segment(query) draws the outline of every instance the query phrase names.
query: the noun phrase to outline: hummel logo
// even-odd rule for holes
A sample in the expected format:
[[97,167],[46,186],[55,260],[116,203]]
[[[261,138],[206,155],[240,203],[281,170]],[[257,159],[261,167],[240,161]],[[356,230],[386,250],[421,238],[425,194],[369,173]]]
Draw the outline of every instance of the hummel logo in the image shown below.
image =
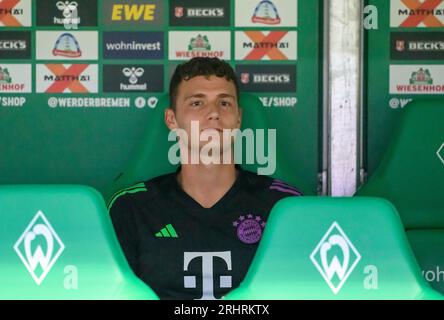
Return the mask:
[[138,82],[138,78],[142,76],[144,73],[145,72],[144,69],[139,67],[140,68],[131,67],[133,68],[124,68],[122,71],[122,72],[125,76],[129,78],[129,82],[134,85],[135,84]]
[[174,228],[171,224],[169,224],[165,226],[165,227],[155,234],[155,237],[162,238],[177,238],[179,237]]

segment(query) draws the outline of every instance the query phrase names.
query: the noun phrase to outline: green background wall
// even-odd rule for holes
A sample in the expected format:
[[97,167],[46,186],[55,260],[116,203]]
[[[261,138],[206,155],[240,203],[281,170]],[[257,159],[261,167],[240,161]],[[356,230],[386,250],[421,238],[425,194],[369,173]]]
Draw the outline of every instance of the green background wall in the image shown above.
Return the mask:
[[[419,59],[408,57],[397,60],[391,58],[390,51],[390,37],[393,32],[418,32],[423,36],[431,32],[440,32],[440,40],[444,42],[444,28],[428,26],[421,24],[409,27],[394,23],[390,24],[390,2],[402,4],[400,0],[370,0],[365,3],[377,7],[378,28],[366,30],[366,84],[364,88],[366,110],[365,115],[366,137],[365,160],[368,174],[372,174],[380,162],[389,142],[395,123],[404,109],[409,107],[404,104],[415,98],[427,99],[444,95],[412,93],[408,94],[390,94],[390,74],[389,69],[391,65],[433,65],[439,67],[444,64],[444,50],[434,53],[433,58]],[[431,69],[431,74],[436,84],[443,84],[439,81],[440,75],[439,69]],[[442,13],[438,15],[440,20],[444,22],[444,0],[437,8],[441,8]]]
[[[229,31],[231,36],[230,63],[235,67],[241,65],[285,65],[291,68],[296,64],[297,91],[281,93],[272,92],[256,93],[261,97],[297,97],[297,103],[294,107],[263,106],[254,111],[262,114],[268,119],[270,126],[277,129],[278,166],[275,175],[301,188],[308,194],[316,194],[317,180],[321,157],[320,151],[321,87],[320,53],[322,41],[320,35],[322,6],[320,1],[298,0],[297,26],[289,27],[239,27],[235,25],[235,1],[226,1],[231,9],[229,26],[170,26],[169,12],[174,9],[168,1],[159,1],[155,20],[146,24],[131,22],[114,25],[104,25],[108,15],[102,9],[105,1],[98,0],[98,26],[79,26],[78,31],[98,31],[98,59],[81,62],[98,64],[98,93],[81,94],[75,93],[36,93],[36,64],[53,63],[74,63],[70,61],[53,61],[36,59],[36,31],[56,30],[63,33],[63,26],[36,26],[37,8],[42,2],[34,0],[32,4],[32,27],[0,27],[0,34],[12,31],[30,31],[32,36],[31,59],[0,59],[0,64],[32,64],[32,93],[10,93],[0,90],[0,99],[6,97],[24,97],[27,103],[19,107],[0,104],[0,184],[57,183],[70,183],[90,185],[103,192],[111,185],[117,174],[123,170],[137,153],[143,138],[154,133],[149,130],[163,121],[163,111],[156,107],[136,108],[135,99],[142,96],[146,101],[152,97],[161,98],[167,90],[171,71],[180,61],[168,60],[168,31]],[[264,31],[274,30],[297,31],[297,61],[244,61],[235,59],[235,32],[247,30]],[[117,59],[104,60],[102,46],[104,31],[163,31],[164,50],[162,59],[152,60]],[[103,64],[143,64],[158,65],[163,68],[163,92],[127,93],[103,93]],[[48,102],[51,97],[115,97],[130,98],[130,108],[73,108],[49,107]],[[275,0],[277,11],[286,11],[285,0]],[[113,1],[108,2],[149,4],[154,1]],[[165,157],[152,154],[153,163]],[[209,5],[210,2],[202,0],[201,5]],[[156,78],[161,75],[152,74],[148,77]],[[163,171],[168,171],[168,166],[163,166]],[[47,43],[52,50],[54,43]],[[157,138],[167,140],[166,135]],[[252,16],[253,12],[243,14]]]

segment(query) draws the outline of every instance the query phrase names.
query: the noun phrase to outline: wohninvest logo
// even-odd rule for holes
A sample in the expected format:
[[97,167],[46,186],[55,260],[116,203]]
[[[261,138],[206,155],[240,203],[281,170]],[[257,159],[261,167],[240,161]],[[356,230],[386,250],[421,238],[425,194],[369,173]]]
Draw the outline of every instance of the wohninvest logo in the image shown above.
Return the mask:
[[276,169],[276,129],[246,129],[242,130],[238,129],[201,128],[199,121],[191,121],[190,133],[183,129],[176,129],[169,132],[168,140],[177,142],[171,146],[168,153],[169,162],[173,165],[182,164],[202,164],[206,165],[221,164],[258,164],[258,175],[272,175]]
[[103,37],[103,55],[105,59],[163,59],[164,53],[163,32],[104,32]]
[[42,211],[38,211],[14,246],[14,249],[36,283],[40,285],[48,274],[62,253],[65,247],[63,243],[45,216]]

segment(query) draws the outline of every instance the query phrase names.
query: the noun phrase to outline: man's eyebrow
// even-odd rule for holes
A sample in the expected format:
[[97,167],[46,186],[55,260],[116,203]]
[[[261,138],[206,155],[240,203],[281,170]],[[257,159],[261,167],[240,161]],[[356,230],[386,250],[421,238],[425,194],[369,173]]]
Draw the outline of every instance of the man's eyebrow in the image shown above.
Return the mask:
[[223,98],[230,98],[235,99],[235,96],[234,96],[230,94],[222,93],[223,94],[219,94],[218,97]]
[[[184,100],[186,101],[192,98],[205,98],[206,96],[205,94],[201,93],[197,93],[186,97],[185,98]],[[218,98],[230,98],[235,99],[235,96],[226,93],[222,93],[218,95]]]
[[190,99],[193,98],[204,98],[205,96],[205,94],[201,93],[196,93],[198,94],[193,94],[189,96],[185,97],[184,101],[185,99],[185,101]]

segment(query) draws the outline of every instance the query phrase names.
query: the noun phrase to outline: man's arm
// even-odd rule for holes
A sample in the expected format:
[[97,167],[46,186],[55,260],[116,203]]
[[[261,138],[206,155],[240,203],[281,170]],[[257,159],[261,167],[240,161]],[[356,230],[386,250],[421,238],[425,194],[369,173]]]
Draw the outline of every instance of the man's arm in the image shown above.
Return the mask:
[[109,209],[110,214],[114,228],[122,249],[130,266],[135,273],[138,274],[138,253],[137,230],[134,214],[131,204],[127,200],[125,196],[122,196],[115,201]]

